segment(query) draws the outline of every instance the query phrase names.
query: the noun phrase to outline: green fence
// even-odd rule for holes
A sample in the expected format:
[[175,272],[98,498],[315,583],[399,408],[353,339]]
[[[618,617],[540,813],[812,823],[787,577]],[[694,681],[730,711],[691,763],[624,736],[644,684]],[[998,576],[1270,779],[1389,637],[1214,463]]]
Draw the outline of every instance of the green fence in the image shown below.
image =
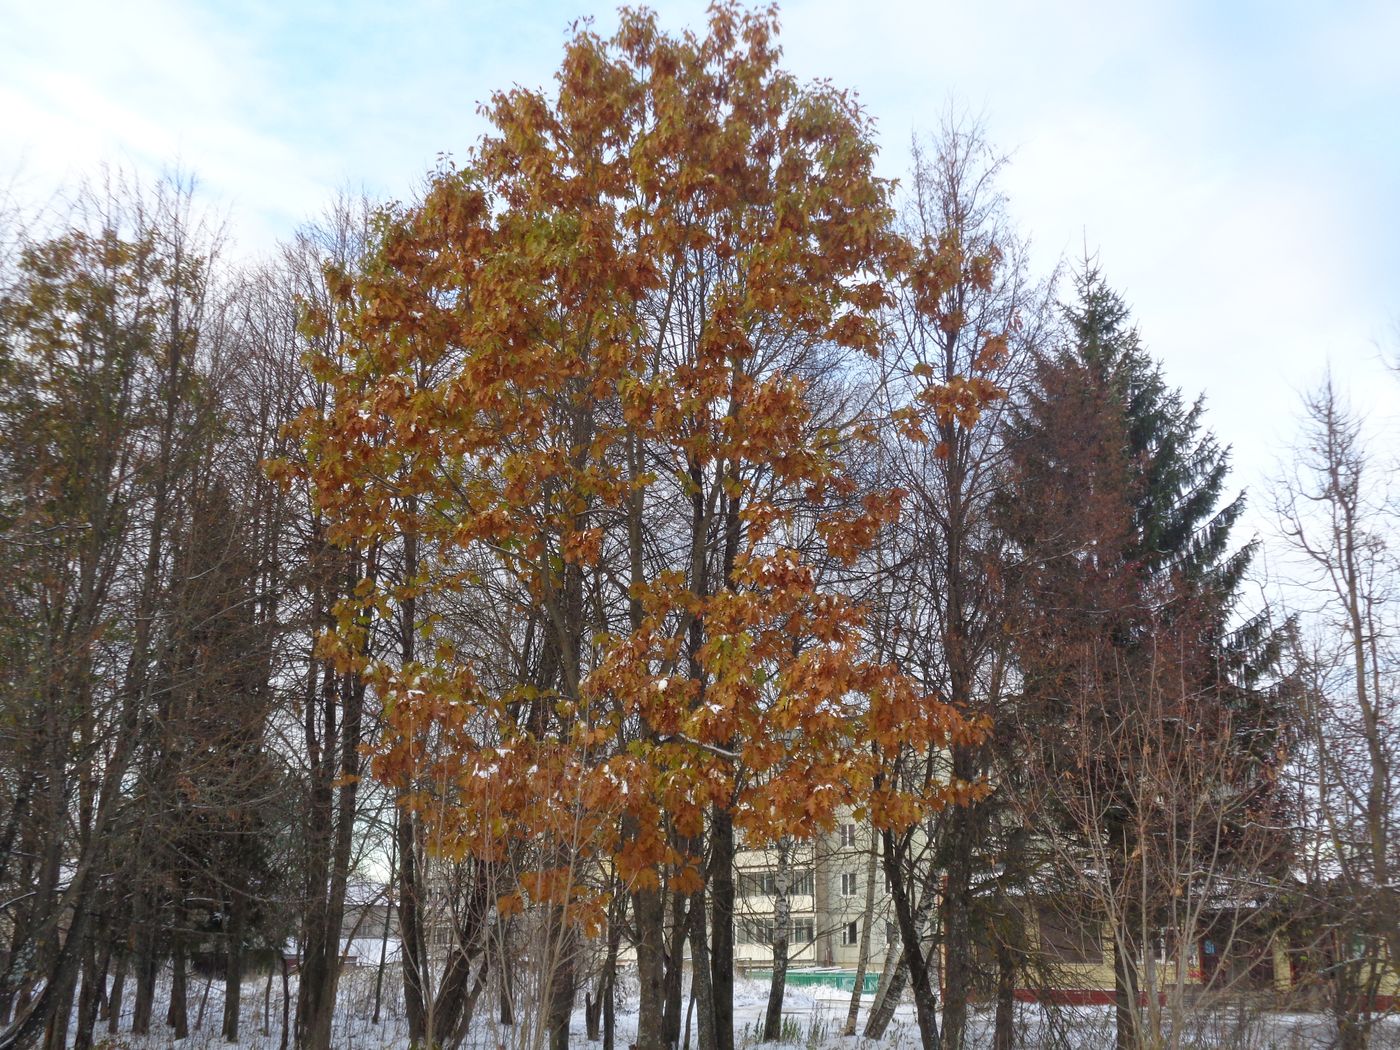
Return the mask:
[[[856,976],[855,970],[821,969],[791,969],[787,971],[786,981],[788,985],[796,987],[827,987],[849,992],[854,989]],[[867,972],[862,981],[862,995],[874,994],[878,984],[879,973]],[[751,971],[748,976],[754,980],[765,981],[771,980],[772,972],[768,971]]]

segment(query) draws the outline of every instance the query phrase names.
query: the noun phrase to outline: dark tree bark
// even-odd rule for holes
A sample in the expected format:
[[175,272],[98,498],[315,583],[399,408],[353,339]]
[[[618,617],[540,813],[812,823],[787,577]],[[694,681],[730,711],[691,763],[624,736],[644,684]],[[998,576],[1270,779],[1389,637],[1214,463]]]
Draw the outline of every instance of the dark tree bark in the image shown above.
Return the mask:
[[663,974],[664,1000],[664,1037],[668,1046],[678,1046],[682,1033],[684,1000],[683,995],[683,978],[685,951],[689,938],[689,929],[692,916],[688,907],[689,898],[671,893],[672,923],[670,938],[666,941],[665,966]]
[[421,1042],[427,1033],[427,1007],[424,991],[424,975],[427,962],[421,915],[421,888],[418,873],[418,852],[415,819],[405,807],[399,807],[397,812],[396,843],[398,858],[399,929],[406,1015],[410,1042]]
[[239,1022],[243,973],[243,947],[246,907],[244,895],[235,890],[229,896],[229,922],[225,945],[226,956],[224,980],[225,994],[221,1032],[225,1040],[236,1043],[239,1038]]
[[600,991],[596,999],[591,991],[585,989],[585,1006],[584,1010],[585,1022],[585,1037],[590,1042],[599,1042],[601,1038],[601,1025],[602,995]]
[[[604,963],[602,983],[603,1016],[603,1050],[615,1050],[616,1020],[616,998],[615,989],[617,966],[621,937],[622,915],[617,914],[610,924],[608,932],[607,949]],[[625,902],[625,898],[620,895],[616,898]]]
[[123,1002],[127,973],[129,964],[126,954],[122,953],[118,957],[106,1008],[105,1019],[107,1023],[107,1031],[111,1036],[118,1033],[122,1014]]
[[1017,972],[1016,957],[1006,939],[999,937],[996,942],[997,979],[994,1023],[993,1050],[1013,1050],[1015,1041],[1014,1022],[1016,979]]
[[292,1029],[291,1016],[291,998],[289,982],[290,968],[289,962],[284,955],[280,961],[282,992],[282,1018],[281,1027],[280,1050],[287,1050]]
[[569,1050],[569,1022],[576,995],[576,934],[572,927],[568,925],[561,911],[556,910],[553,918],[554,934],[551,938],[554,948],[554,957],[551,961],[551,977],[549,985],[549,1034],[550,1050]]
[[175,1039],[188,1038],[189,1030],[187,992],[187,965],[185,937],[178,931],[175,936],[171,962],[172,968],[171,992],[166,1021],[171,1028]]
[[891,890],[905,961],[908,965],[914,998],[922,1050],[937,1050],[939,1039],[936,998],[931,987],[928,963],[921,942],[921,932],[915,909],[910,900],[907,886],[902,876],[900,861],[901,853],[896,852],[895,836],[886,830],[883,834],[884,850],[883,863],[891,884]]
[[717,807],[712,813],[710,841],[711,857],[711,873],[709,889],[711,906],[711,982],[716,1050],[734,1050],[734,917],[735,889],[734,882],[735,836],[731,814]]
[[[304,730],[313,781],[310,795],[307,912],[302,924],[302,958],[296,1019],[298,1050],[329,1050],[340,969],[340,941],[357,810],[365,693],[365,684],[354,674],[339,674],[332,666],[313,663],[313,674],[320,679],[318,687],[308,688]],[[351,557],[338,574],[345,591],[353,588],[360,579],[377,576],[377,558]],[[328,616],[329,602],[323,595],[316,604]]]
[[153,1010],[158,960],[153,942],[154,934],[147,928],[140,928],[138,932],[138,942],[134,966],[136,984],[133,1007],[132,1034],[142,1036],[149,1033]]
[[100,1009],[103,1003],[109,957],[104,957],[102,964],[98,963],[95,943],[90,940],[82,974],[73,1044],[73,1050],[91,1050]]
[[[963,1050],[967,1019],[967,1002],[972,988],[974,943],[972,878],[979,817],[971,807],[956,807],[946,816],[949,826],[947,841],[949,858],[941,904],[943,913],[942,942],[946,949],[943,959],[943,1012],[942,1045],[946,1050]],[[953,775],[971,781],[977,776],[967,768],[970,763],[955,754]]]
[[[381,928],[379,957],[376,963],[375,998],[372,1019],[376,1025],[380,1022],[384,976],[387,963],[387,947],[391,916],[395,914],[394,889],[398,879],[398,839],[396,826],[395,834],[391,839],[391,852],[389,877],[384,906],[384,917]],[[399,953],[402,959],[402,947]]]

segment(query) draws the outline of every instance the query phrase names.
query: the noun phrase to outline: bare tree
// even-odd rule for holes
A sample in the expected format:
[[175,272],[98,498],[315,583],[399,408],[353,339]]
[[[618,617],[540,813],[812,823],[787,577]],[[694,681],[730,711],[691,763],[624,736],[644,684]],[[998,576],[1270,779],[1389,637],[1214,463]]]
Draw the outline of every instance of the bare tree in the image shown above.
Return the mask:
[[1366,1046],[1386,959],[1400,959],[1400,825],[1396,813],[1396,759],[1400,728],[1400,575],[1395,542],[1398,519],[1389,481],[1394,467],[1369,448],[1362,420],[1345,403],[1330,377],[1303,401],[1304,430],[1292,469],[1275,487],[1276,513],[1297,574],[1287,593],[1301,607],[1295,650],[1306,680],[1305,731],[1296,770],[1304,803],[1302,867],[1308,886],[1298,925],[1330,986],[1329,1000],[1344,1048]]
[[[948,396],[936,406],[934,427],[926,434],[897,427],[889,440],[884,469],[909,494],[900,523],[880,552],[887,581],[880,596],[882,643],[927,690],[990,722],[991,732],[980,744],[954,744],[947,757],[948,771],[957,782],[979,783],[1015,763],[997,760],[1010,738],[996,731],[1009,700],[1006,575],[999,568],[1004,541],[993,516],[1005,475],[1006,455],[1001,418],[1032,354],[1045,338],[1051,319],[1049,289],[1029,279],[1025,248],[1011,228],[996,180],[1004,162],[988,146],[979,127],[950,117],[927,149],[916,142],[912,192],[906,208],[905,232],[922,257],[889,319],[890,371],[881,381],[891,419],[900,420],[901,404],[920,397],[921,383],[932,378]],[[865,1033],[878,1037],[888,995],[898,996],[905,972],[936,971],[943,991],[941,1046],[963,1047],[969,999],[976,983],[976,944],[990,947],[996,913],[1007,913],[1004,879],[988,877],[1003,853],[1004,784],[990,794],[948,809],[894,845],[884,864],[898,912],[908,910],[915,939],[934,933],[928,965],[913,959],[914,941],[908,941],[892,982],[878,999]],[[931,295],[923,270],[955,274]],[[930,930],[923,929],[918,898],[937,910]],[[987,395],[997,397],[980,415],[966,408]],[[915,996],[933,1002],[933,988],[920,989],[915,975]]]
[[24,510],[6,523],[6,543],[37,571],[16,595],[32,628],[26,675],[6,691],[15,703],[32,707],[35,732],[25,740],[6,835],[21,843],[21,879],[29,886],[14,917],[3,997],[18,994],[19,1012],[0,1042],[8,1048],[42,1037],[53,1048],[64,1045],[79,968],[94,969],[93,924],[122,837],[111,834],[127,801],[127,777],[142,722],[157,685],[152,673],[171,581],[168,554],[181,500],[196,461],[197,433],[207,420],[192,397],[201,356],[201,327],[212,242],[191,218],[188,186],[161,186],[149,199],[116,185],[88,196],[69,231],[26,247],[20,261],[21,279],[3,304],[8,428],[15,439],[7,481]]

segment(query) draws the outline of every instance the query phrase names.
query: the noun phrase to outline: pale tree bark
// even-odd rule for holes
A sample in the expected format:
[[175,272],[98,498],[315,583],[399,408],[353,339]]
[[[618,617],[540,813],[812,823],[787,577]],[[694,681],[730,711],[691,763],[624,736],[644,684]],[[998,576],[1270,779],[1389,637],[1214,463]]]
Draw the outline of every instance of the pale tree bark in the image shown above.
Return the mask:
[[853,1037],[856,1033],[859,1011],[871,949],[872,929],[874,922],[875,884],[879,869],[878,830],[872,825],[870,831],[870,841],[865,874],[865,897],[862,911],[861,930],[855,979],[843,1035]]
[[781,1033],[782,1012],[788,966],[791,918],[790,900],[793,842],[791,838],[784,836],[776,845],[774,916],[772,939],[772,970],[762,1038],[765,1042],[779,1040]]

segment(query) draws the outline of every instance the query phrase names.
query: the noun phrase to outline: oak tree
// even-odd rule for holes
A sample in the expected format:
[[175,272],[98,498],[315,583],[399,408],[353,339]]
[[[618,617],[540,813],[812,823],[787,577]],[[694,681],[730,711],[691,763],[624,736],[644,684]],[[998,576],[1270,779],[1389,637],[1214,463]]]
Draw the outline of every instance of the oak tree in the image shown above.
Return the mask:
[[[579,876],[592,859],[607,859],[630,891],[642,988],[638,1046],[663,1046],[665,900],[692,947],[697,981],[714,984],[700,1033],[723,1048],[732,1037],[732,861],[735,831],[758,843],[827,829],[844,805],[898,832],[966,789],[940,778],[916,782],[884,775],[886,759],[971,738],[977,729],[866,648],[863,609],[814,569],[818,561],[852,564],[899,510],[900,492],[862,486],[848,454],[879,431],[865,409],[818,413],[810,360],[823,353],[837,370],[879,353],[877,321],[889,278],[914,258],[890,227],[889,185],[876,177],[869,119],[850,96],[825,84],[803,85],[779,68],[774,13],[714,6],[706,35],[665,35],[649,12],[625,10],[611,39],[582,26],[567,46],[554,95],[517,88],[484,107],[493,128],[460,165],[439,170],[421,203],[385,214],[377,251],[362,274],[337,278],[335,317],[348,336],[346,357],[316,362],[335,404],[305,424],[310,476],[336,542],[362,549],[412,538],[419,572],[391,587],[370,574],[340,607],[323,651],[383,697],[388,729],[375,771],[436,785],[436,795],[404,793],[406,807],[447,807],[452,819],[434,821],[436,849],[489,861],[529,858],[502,910],[528,903],[548,909],[561,933],[553,1043],[567,1040],[568,929],[596,927],[606,904]],[[503,683],[425,620],[413,659],[368,659],[362,641],[372,619],[486,590],[514,595],[516,628],[533,630],[539,657],[530,676]],[[707,958],[705,886],[709,885],[715,959]]]

